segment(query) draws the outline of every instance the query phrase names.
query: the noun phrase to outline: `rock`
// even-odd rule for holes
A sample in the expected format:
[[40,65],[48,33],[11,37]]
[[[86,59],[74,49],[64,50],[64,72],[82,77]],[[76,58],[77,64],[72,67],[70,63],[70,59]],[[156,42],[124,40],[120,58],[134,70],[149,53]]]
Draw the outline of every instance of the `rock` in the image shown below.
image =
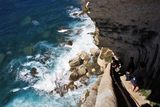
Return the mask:
[[69,40],[68,42],[67,40],[67,45],[73,46],[71,45],[73,45],[73,41]]
[[74,90],[76,88],[75,85],[70,85],[69,88],[70,90]]
[[97,71],[95,70],[97,69],[93,68],[90,70],[94,73]]
[[112,51],[113,50],[111,50],[108,48],[102,48],[101,51],[100,58],[105,60],[107,62],[111,62],[112,60],[112,58],[114,55]]
[[72,80],[67,86],[67,89],[73,90],[78,88],[74,83]]
[[36,77],[36,73],[37,75],[38,73],[36,68],[32,68],[30,73],[32,73],[30,74],[34,77]]
[[92,86],[92,90],[96,92],[98,91],[98,89],[95,85],[93,88]]
[[69,62],[70,67],[75,67],[80,65],[83,64],[83,61],[80,57],[76,57],[71,60]]
[[80,14],[76,13],[71,14],[74,16],[78,16]]
[[81,76],[80,81],[81,83],[87,85],[88,81],[88,77],[86,75],[82,77]]
[[90,94],[89,90],[86,90],[81,97],[81,103],[84,103],[89,95]]
[[[62,98],[64,95],[65,94],[68,92],[68,88],[66,84],[65,84],[62,86],[56,87],[54,90],[54,91],[60,95]],[[52,91],[49,93],[53,93],[53,90]]]
[[[97,62],[100,67],[101,71],[105,71],[104,70],[106,66],[106,65],[110,62],[106,61],[105,56],[108,51],[109,50],[106,50],[102,48],[98,57]],[[104,50],[105,50],[105,51],[104,52]]]
[[87,68],[83,65],[79,67],[77,73],[78,73],[80,77],[86,74],[87,72]]
[[83,60],[89,60],[89,54],[87,52],[83,51],[82,51],[80,55],[80,58]]
[[97,83],[94,83],[92,87],[89,91],[89,95],[86,99],[84,94],[83,96],[82,94],[81,99],[81,107],[95,107],[96,99],[97,94],[98,86],[100,82],[100,78],[95,82]]
[[73,72],[73,74],[72,72],[69,78],[69,80],[73,81],[77,81],[79,78],[79,74],[77,72]]
[[87,71],[86,75],[88,78],[92,75],[88,72]]
[[90,51],[91,55],[94,56],[98,56],[100,52],[100,50],[95,48],[91,48]]
[[[107,47],[111,49],[115,54],[115,55],[119,57],[123,63],[124,64],[122,65],[127,65],[130,57],[133,56],[137,65],[141,62],[139,61],[144,61],[147,65],[146,75],[150,75],[150,78],[155,78],[153,79],[157,81],[150,82],[152,81],[149,79],[147,80],[148,84],[145,88],[153,88],[151,84],[156,84],[155,87],[159,84],[160,84],[160,76],[158,70],[159,72],[160,66],[160,50],[160,18],[160,14],[155,13],[160,9],[160,5],[159,7],[160,1],[158,0],[150,0],[146,2],[146,0],[131,0],[133,1],[125,0],[92,0],[89,5],[89,8],[91,12],[89,16],[95,21],[96,25],[100,31],[98,39],[99,39],[99,47]],[[112,29],[109,32],[108,29]],[[124,66],[124,70],[125,69],[127,68]],[[132,10],[132,13],[131,11],[127,10]],[[103,9],[104,11],[101,10]]]
[[72,72],[77,72],[77,68],[71,67],[69,71]]
[[[110,65],[109,63],[106,69],[105,67],[105,70],[100,82],[98,89],[97,97],[95,106],[93,107],[117,107],[117,102],[113,87],[111,75],[110,77]],[[106,104],[108,105],[105,105]]]

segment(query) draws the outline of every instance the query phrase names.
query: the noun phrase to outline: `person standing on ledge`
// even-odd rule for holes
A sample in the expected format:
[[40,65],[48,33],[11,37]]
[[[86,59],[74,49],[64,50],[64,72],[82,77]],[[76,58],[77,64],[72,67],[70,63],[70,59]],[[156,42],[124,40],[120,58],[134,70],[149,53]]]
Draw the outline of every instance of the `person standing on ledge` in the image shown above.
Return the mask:
[[[113,56],[112,59],[112,67],[115,71],[117,68],[120,68],[120,64],[118,60],[116,60]],[[118,71],[117,70],[117,72],[118,72]]]
[[126,80],[130,80],[135,70],[134,57],[130,57],[130,60],[127,66],[126,76]]
[[132,88],[134,92],[136,92],[141,88],[144,86],[144,81],[146,74],[146,64],[144,62],[140,62],[140,67],[137,71],[133,73],[133,79],[132,77],[131,82],[133,86],[133,88]]

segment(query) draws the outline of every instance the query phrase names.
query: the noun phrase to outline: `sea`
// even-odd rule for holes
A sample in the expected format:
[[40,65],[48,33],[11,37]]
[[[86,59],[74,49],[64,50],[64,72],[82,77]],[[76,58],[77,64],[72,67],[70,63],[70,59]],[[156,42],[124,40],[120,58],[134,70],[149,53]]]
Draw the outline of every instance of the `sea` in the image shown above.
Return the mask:
[[[94,44],[93,35],[91,35],[95,30],[95,26],[93,21],[85,14],[78,16],[82,11],[80,0],[0,0],[0,107],[77,107],[81,97],[84,91],[90,88],[97,78],[96,76],[92,76],[89,80],[89,85],[83,85],[74,91],[70,91],[62,97],[54,91],[56,86],[56,82],[63,85],[69,83],[69,71],[70,67],[68,61],[77,56],[80,52],[84,51],[90,54],[90,49],[98,47]],[[36,77],[31,76],[30,72],[32,68],[36,68],[38,73]],[[68,41],[72,41],[73,45],[71,46],[67,44]],[[81,83],[77,82],[77,86]]]

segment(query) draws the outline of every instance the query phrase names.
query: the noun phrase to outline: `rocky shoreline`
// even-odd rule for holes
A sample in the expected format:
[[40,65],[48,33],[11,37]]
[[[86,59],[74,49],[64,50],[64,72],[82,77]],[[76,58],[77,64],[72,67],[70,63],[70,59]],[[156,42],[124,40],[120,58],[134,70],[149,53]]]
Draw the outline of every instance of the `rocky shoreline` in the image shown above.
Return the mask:
[[[84,85],[88,85],[88,80],[92,75],[96,75],[98,79],[92,87],[88,90],[84,90],[83,94],[81,97],[79,104],[82,107],[94,107],[92,106],[100,107],[100,105],[103,105],[103,99],[101,98],[101,94],[103,94],[105,96],[104,94],[103,92],[107,92],[105,94],[108,95],[107,93],[112,93],[110,97],[105,97],[105,98],[105,102],[106,100],[110,106],[110,104],[114,107],[114,106],[116,107],[116,99],[114,95],[112,84],[112,81],[110,75],[110,65],[108,65],[111,61],[111,60],[114,55],[114,54],[110,49],[106,48],[102,48],[101,50],[97,49],[91,49],[90,52],[91,53],[90,55],[85,52],[83,52],[76,57],[69,61],[70,67],[71,67],[70,72],[71,72],[70,75],[69,79],[71,83],[67,84],[67,89],[72,90],[79,88],[74,84],[75,81],[79,81],[80,83]],[[104,76],[104,72],[106,72],[105,74]],[[102,90],[104,91],[99,91]],[[107,87],[108,85],[108,89]],[[111,100],[112,98],[112,102]],[[112,91],[109,91],[110,90]]]
[[[92,107],[96,105],[98,106],[95,107],[100,107],[98,105],[102,105],[101,101],[103,100],[100,95],[101,94],[99,93],[104,94],[103,92],[105,92],[106,95],[109,95],[106,93],[110,93],[112,95],[109,97],[105,97],[105,100],[103,101],[106,101],[114,107],[114,106],[116,107],[116,99],[113,91],[112,82],[110,75],[110,64],[113,56],[115,57],[114,53],[108,48],[100,48],[102,49],[91,48],[90,50],[90,54],[86,52],[83,51],[80,53],[74,58],[70,60],[69,61],[70,68],[69,73],[69,80],[68,84],[64,84],[63,86],[58,86],[53,90],[57,93],[62,97],[69,91],[72,91],[77,89],[84,85],[88,85],[89,78],[93,76],[93,75],[97,77],[97,80],[91,88],[84,91],[82,95],[78,104],[76,105],[83,107]],[[78,86],[76,85],[75,82],[78,82],[82,85]],[[95,35],[96,34],[93,34],[93,38]],[[105,71],[105,75],[104,77],[104,73]],[[106,87],[107,85],[108,87],[107,89]],[[110,91],[108,92],[108,90],[112,90]],[[99,91],[102,90],[104,90],[103,91]],[[53,91],[50,92],[53,93]],[[102,79],[103,81],[100,80]],[[99,99],[98,97],[99,95]],[[112,102],[111,100],[112,98]]]

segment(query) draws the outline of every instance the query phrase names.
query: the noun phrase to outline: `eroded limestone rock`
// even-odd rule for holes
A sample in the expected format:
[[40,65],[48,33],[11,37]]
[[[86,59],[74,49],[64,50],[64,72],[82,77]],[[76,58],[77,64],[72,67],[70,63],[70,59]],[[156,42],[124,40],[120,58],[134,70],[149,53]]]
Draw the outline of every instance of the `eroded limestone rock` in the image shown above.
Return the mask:
[[75,67],[80,65],[83,64],[83,61],[80,57],[76,57],[71,60],[69,62],[70,67]]
[[100,54],[100,50],[95,48],[91,48],[90,51],[91,55],[94,56],[98,56]]

